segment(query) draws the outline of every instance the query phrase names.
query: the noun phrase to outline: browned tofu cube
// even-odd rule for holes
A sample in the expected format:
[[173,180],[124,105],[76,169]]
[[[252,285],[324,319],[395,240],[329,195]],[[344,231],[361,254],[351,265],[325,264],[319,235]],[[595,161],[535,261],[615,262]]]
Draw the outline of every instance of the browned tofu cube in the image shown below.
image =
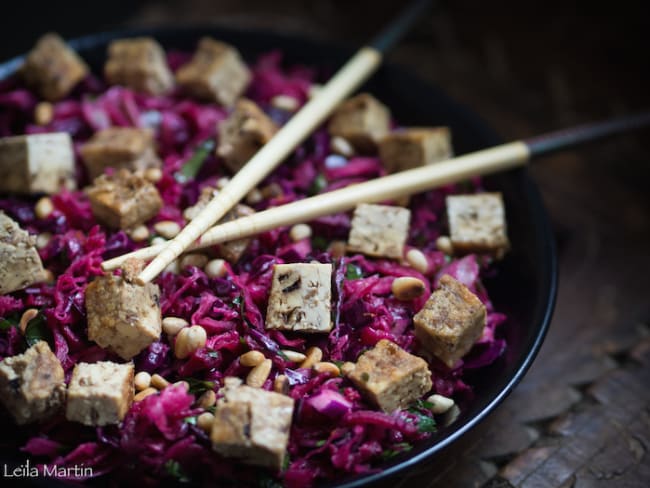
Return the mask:
[[424,347],[450,368],[471,349],[473,345],[482,335],[486,320],[486,308],[478,298],[463,284],[448,275],[444,275],[440,280],[439,288],[434,291],[421,310],[414,317],[415,330],[416,336]]
[[411,169],[449,159],[453,153],[449,128],[444,127],[434,128],[413,128],[398,130],[391,133],[382,138],[379,143],[379,155],[383,165],[390,173]]
[[162,207],[163,202],[155,186],[143,177],[123,168],[112,176],[102,175],[95,179],[93,185],[86,190],[91,206],[92,211],[96,219],[109,227],[123,229],[128,229],[145,222],[156,215]]
[[330,314],[331,310],[331,278],[332,268],[331,264],[310,263],[275,264],[266,318],[266,328],[314,333],[328,333],[332,327]]
[[85,292],[88,329],[88,338],[102,347],[113,351],[125,360],[129,360],[151,344],[160,338],[161,328],[160,292],[157,285],[150,283],[143,285],[135,283],[135,275],[125,268],[124,277],[108,275],[97,278],[88,285]]
[[294,404],[294,400],[286,395],[241,385],[241,381],[235,378],[226,378],[223,398],[218,401],[215,412],[215,418],[210,437],[215,451],[227,458],[235,458],[244,463],[279,470],[282,466],[288,443]]
[[366,398],[385,412],[390,413],[400,408],[404,408],[427,393],[432,387],[431,373],[426,362],[422,359],[407,352],[394,343],[384,339],[378,342],[374,347],[360,355],[353,369],[348,373],[348,377],[359,389]]
[[138,38],[122,39],[112,41],[108,48],[108,58],[104,67],[105,79],[111,84],[123,85],[137,91],[155,95],[166,93],[173,87],[173,76],[168,66],[164,50],[154,39],[147,37]]
[[403,257],[403,249],[408,237],[410,218],[410,210],[402,207],[368,204],[361,204],[356,207],[353,217],[347,247],[349,251],[362,253],[374,257],[385,257],[399,259]]
[[88,70],[87,66],[77,54],[67,46],[61,37],[56,34],[50,33],[40,37],[33,49],[29,53],[22,68],[22,73],[27,85],[35,89],[42,98],[51,101],[55,101],[63,98],[68,95],[77,84],[86,77]]
[[96,132],[91,139],[82,146],[80,152],[91,180],[104,173],[105,169],[109,167],[116,169],[124,168],[133,171],[142,170],[153,167],[161,167],[161,162],[155,152],[153,137],[151,132],[145,129],[126,127],[113,127]]
[[17,424],[24,424],[45,419],[59,412],[65,402],[66,387],[63,369],[58,359],[53,353],[46,342],[40,341],[33,345],[22,354],[6,358],[0,363],[0,401],[14,418]]
[[217,41],[208,37],[203,37],[200,41],[197,50],[190,62],[181,67],[176,74],[176,81],[186,92],[197,98],[214,102],[230,108],[246,89],[251,79],[251,75],[246,65],[235,48],[225,43]]
[[62,187],[74,189],[76,184],[74,178],[75,162],[74,151],[71,138],[68,133],[46,133],[6,137],[0,139],[0,192],[23,194],[33,194],[44,193],[53,194],[61,191]]
[[82,362],[75,365],[69,384],[66,411],[66,419],[90,426],[101,426],[118,423],[123,419],[132,403],[134,394],[134,367],[132,363],[120,364],[108,361],[104,361],[91,364]]
[[232,172],[236,172],[252,158],[258,150],[270,140],[277,131],[277,127],[269,117],[252,101],[246,99],[242,99],[237,102],[234,110],[227,119],[221,122],[219,126],[219,143],[216,151],[218,156],[222,158]]
[[389,132],[390,122],[390,114],[389,109],[370,94],[362,93],[343,102],[336,110],[330,120],[328,127],[329,132],[332,137],[341,137],[350,143],[359,153],[376,153],[378,140]]
[[478,193],[480,194],[448,196],[446,202],[450,234],[454,252],[459,254],[474,253],[489,253],[498,259],[502,258],[509,248],[509,241],[507,235],[507,229],[504,206],[501,193]]
[[45,274],[40,257],[35,247],[35,237],[29,235],[27,231],[20,228],[18,224],[0,210],[0,295],[23,289],[32,284],[44,280]]

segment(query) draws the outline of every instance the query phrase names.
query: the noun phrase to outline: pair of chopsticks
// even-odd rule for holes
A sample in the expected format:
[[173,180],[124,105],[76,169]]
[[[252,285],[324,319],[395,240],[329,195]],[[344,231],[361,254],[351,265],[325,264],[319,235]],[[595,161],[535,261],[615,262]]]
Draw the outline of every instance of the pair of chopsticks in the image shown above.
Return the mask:
[[[473,176],[490,174],[526,165],[531,159],[609,136],[650,125],[650,111],[639,114],[583,125],[493,147],[468,154],[442,162],[397,173],[258,212],[211,228],[196,242],[188,247],[187,251],[210,247],[221,243],[250,236],[281,227],[309,221],[319,217],[352,209],[360,203],[369,203],[391,200],[429,190],[448,184],[465,180]],[[102,266],[106,271],[116,269],[128,258],[150,259],[158,255],[166,244],[162,244],[145,248],[104,262]]]
[[207,247],[281,227],[309,221],[322,216],[352,209],[360,203],[370,203],[394,199],[421,192],[478,175],[485,175],[525,165],[533,158],[610,135],[650,125],[650,112],[576,127],[479,151],[436,164],[405,171],[263,211],[211,228],[221,217],[261,181],[315,129],[320,125],[337,105],[357,88],[379,66],[383,53],[396,43],[429,4],[429,0],[416,0],[368,46],[364,47],[298,112],[284,126],[230,181],[195,219],[190,222],[174,239],[164,244],[149,247],[103,262],[102,266],[105,271],[116,269],[129,258],[154,259],[137,277],[143,282],[151,281],[183,252]]

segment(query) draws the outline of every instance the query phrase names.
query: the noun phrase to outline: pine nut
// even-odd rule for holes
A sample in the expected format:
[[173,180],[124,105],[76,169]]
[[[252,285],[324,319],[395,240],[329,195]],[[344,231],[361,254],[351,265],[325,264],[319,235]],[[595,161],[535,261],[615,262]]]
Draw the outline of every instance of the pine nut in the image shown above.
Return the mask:
[[37,104],[35,108],[34,115],[34,119],[36,124],[41,126],[48,125],[52,121],[54,113],[54,109],[53,104],[49,102],[44,101]]
[[43,232],[45,233],[38,234],[36,238],[36,245],[37,249],[44,249],[49,243],[52,237],[52,234],[48,232]]
[[288,379],[285,375],[281,374],[275,378],[274,383],[274,390],[275,392],[287,395],[289,392],[290,387]]
[[322,360],[323,354],[321,349],[316,346],[314,346],[307,349],[306,354],[306,359],[300,364],[300,368],[310,368]]
[[436,241],[436,246],[438,250],[448,255],[452,255],[454,251],[453,246],[451,239],[447,236],[439,236]]
[[134,384],[137,391],[142,391],[150,387],[152,378],[150,374],[145,371],[141,371],[136,374],[134,378]]
[[445,413],[454,406],[455,403],[453,399],[438,394],[434,394],[427,398],[427,402],[431,403],[432,405],[430,408],[434,414],[441,414]]
[[227,186],[230,182],[230,178],[224,176],[224,177],[219,178],[216,182],[216,188],[220,190]]
[[239,360],[241,365],[247,367],[254,367],[262,363],[266,359],[263,353],[259,351],[248,351],[240,356]]
[[176,357],[180,359],[184,359],[197,350],[205,346],[207,339],[207,335],[205,329],[198,325],[192,325],[192,326],[184,328],[177,334],[176,340],[174,346],[174,352]]
[[173,274],[179,274],[181,270],[180,267],[180,263],[178,259],[172,261],[168,266],[164,268],[163,272],[169,272]]
[[163,237],[159,236],[156,236],[151,239],[151,245],[153,246],[163,244],[165,244],[167,241],[168,240]]
[[219,278],[223,277],[227,274],[227,270],[225,260],[221,259],[212,259],[205,265],[204,270],[206,274],[209,278]]
[[290,350],[281,350],[281,353],[285,356],[288,361],[292,362],[299,363],[305,360],[306,359],[306,355],[302,353],[296,351]]
[[297,224],[292,226],[289,232],[289,236],[293,242],[297,242],[309,238],[312,234],[312,230],[310,226],[306,224]]
[[343,363],[343,364],[340,369],[341,373],[345,376],[349,375],[355,369],[356,365],[355,363],[347,361],[348,362]]
[[297,110],[300,104],[299,100],[294,97],[287,95],[275,95],[270,101],[271,105],[276,108],[282,110],[289,112],[293,112]]
[[167,239],[172,239],[177,236],[180,232],[181,228],[177,222],[169,220],[161,221],[154,224],[154,229],[156,233],[163,237]]
[[23,313],[19,322],[19,329],[23,335],[24,335],[29,322],[35,318],[38,314],[38,309],[30,308]]
[[328,252],[335,258],[340,258],[346,255],[347,248],[346,241],[336,240],[332,241],[328,248]]
[[320,93],[324,87],[320,84],[314,83],[313,85],[312,83],[308,90],[308,95],[310,99],[314,97]]
[[200,207],[194,206],[190,206],[186,208],[185,208],[183,212],[183,216],[186,221],[190,221],[197,217],[201,211]]
[[180,265],[181,269],[186,269],[193,266],[200,268],[202,268],[206,265],[208,261],[208,257],[206,255],[199,253],[188,254],[183,256],[180,260]]
[[254,205],[262,201],[264,198],[261,192],[256,188],[254,188],[254,189],[250,191],[246,197],[246,202],[250,205]]
[[207,390],[200,396],[197,402],[200,407],[206,409],[211,407],[215,405],[216,401],[216,393],[212,390]]
[[394,296],[399,300],[406,301],[414,299],[422,295],[425,290],[425,284],[418,278],[405,276],[397,278],[392,282],[391,290]]
[[178,317],[165,317],[162,321],[162,328],[165,333],[171,336],[174,336],[180,332],[184,328],[190,324],[186,320]]
[[143,400],[150,395],[158,393],[158,392],[159,391],[154,388],[150,387],[143,390],[136,394],[133,399],[135,403]]
[[406,255],[406,259],[408,263],[412,268],[421,273],[426,274],[429,268],[429,264],[427,259],[423,252],[417,249],[410,249]]
[[266,359],[253,368],[249,373],[246,379],[246,384],[252,387],[261,388],[265,382],[268,378],[271,371],[272,366],[272,362],[270,359]]
[[145,225],[138,225],[130,231],[130,236],[133,241],[138,242],[142,242],[148,239],[150,235],[149,230]]
[[190,387],[189,383],[188,382],[184,380],[179,380],[181,381],[175,381],[177,382],[173,383],[173,386],[178,386],[182,385],[186,391],[189,391]]
[[329,362],[317,362],[313,367],[314,371],[318,373],[327,373],[337,378],[340,374],[340,370],[336,364]]
[[271,183],[262,189],[261,192],[263,198],[273,198],[277,197],[282,196],[284,192],[283,192],[282,188],[279,184],[274,182],[275,183]]
[[152,375],[150,380],[151,386],[159,390],[161,390],[169,386],[171,384],[165,378],[157,374],[153,374],[155,375]]
[[51,215],[54,210],[54,206],[51,198],[47,197],[41,197],[37,202],[34,209],[36,217],[39,219],[46,219]]
[[155,184],[159,182],[162,178],[163,174],[162,170],[159,168],[149,168],[144,171],[144,178],[150,182]]
[[334,153],[348,158],[354,155],[354,149],[352,145],[344,138],[339,136],[334,136],[330,141],[330,150]]
[[213,414],[209,412],[204,412],[197,417],[197,425],[202,431],[209,432],[212,428],[215,418]]

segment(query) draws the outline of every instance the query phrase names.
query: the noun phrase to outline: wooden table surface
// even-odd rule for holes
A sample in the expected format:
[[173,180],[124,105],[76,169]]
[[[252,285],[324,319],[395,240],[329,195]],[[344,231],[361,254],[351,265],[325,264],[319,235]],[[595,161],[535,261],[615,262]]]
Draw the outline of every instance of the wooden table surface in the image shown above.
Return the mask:
[[[551,328],[539,356],[521,384],[487,420],[442,455],[399,480],[398,486],[493,487],[535,487],[650,486],[650,219],[650,150],[650,130],[542,159],[532,169],[532,175],[540,187],[555,230],[560,258],[560,283],[557,305]],[[461,0],[439,4],[389,56],[445,88],[449,94],[471,107],[508,141],[576,123],[650,107],[648,20],[639,3],[623,1],[601,12],[591,4],[587,12],[556,2],[474,2]],[[361,44],[398,10],[400,2],[263,0],[187,0],[183,2],[147,1],[135,8],[127,2],[116,2],[109,15],[102,16],[106,6],[98,5],[95,15],[84,9],[88,23],[74,23],[64,17],[47,27],[69,36],[116,26],[171,25],[212,22],[223,25],[272,29]],[[16,39],[16,46],[28,45],[41,30]]]

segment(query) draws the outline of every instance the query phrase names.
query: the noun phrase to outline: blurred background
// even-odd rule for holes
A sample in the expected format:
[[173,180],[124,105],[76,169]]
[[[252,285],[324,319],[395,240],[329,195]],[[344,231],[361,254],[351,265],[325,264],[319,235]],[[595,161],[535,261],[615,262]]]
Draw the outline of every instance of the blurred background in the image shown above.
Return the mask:
[[[539,356],[523,383],[491,417],[444,455],[401,479],[399,487],[417,481],[419,486],[552,487],[614,486],[641,487],[650,486],[650,327],[650,131],[646,130],[546,158],[530,169],[542,192],[555,230],[560,257],[560,292],[551,330]],[[647,2],[623,0],[614,3],[547,1],[542,2],[442,0],[388,56],[439,86],[477,113],[507,141],[578,123],[650,108],[650,17],[643,11]],[[0,23],[2,60],[28,50],[38,35],[51,30],[68,37],[133,26],[211,24],[282,31],[358,46],[368,39],[399,10],[402,1],[336,0],[166,0],[94,2],[74,0],[65,2],[5,2]]]

